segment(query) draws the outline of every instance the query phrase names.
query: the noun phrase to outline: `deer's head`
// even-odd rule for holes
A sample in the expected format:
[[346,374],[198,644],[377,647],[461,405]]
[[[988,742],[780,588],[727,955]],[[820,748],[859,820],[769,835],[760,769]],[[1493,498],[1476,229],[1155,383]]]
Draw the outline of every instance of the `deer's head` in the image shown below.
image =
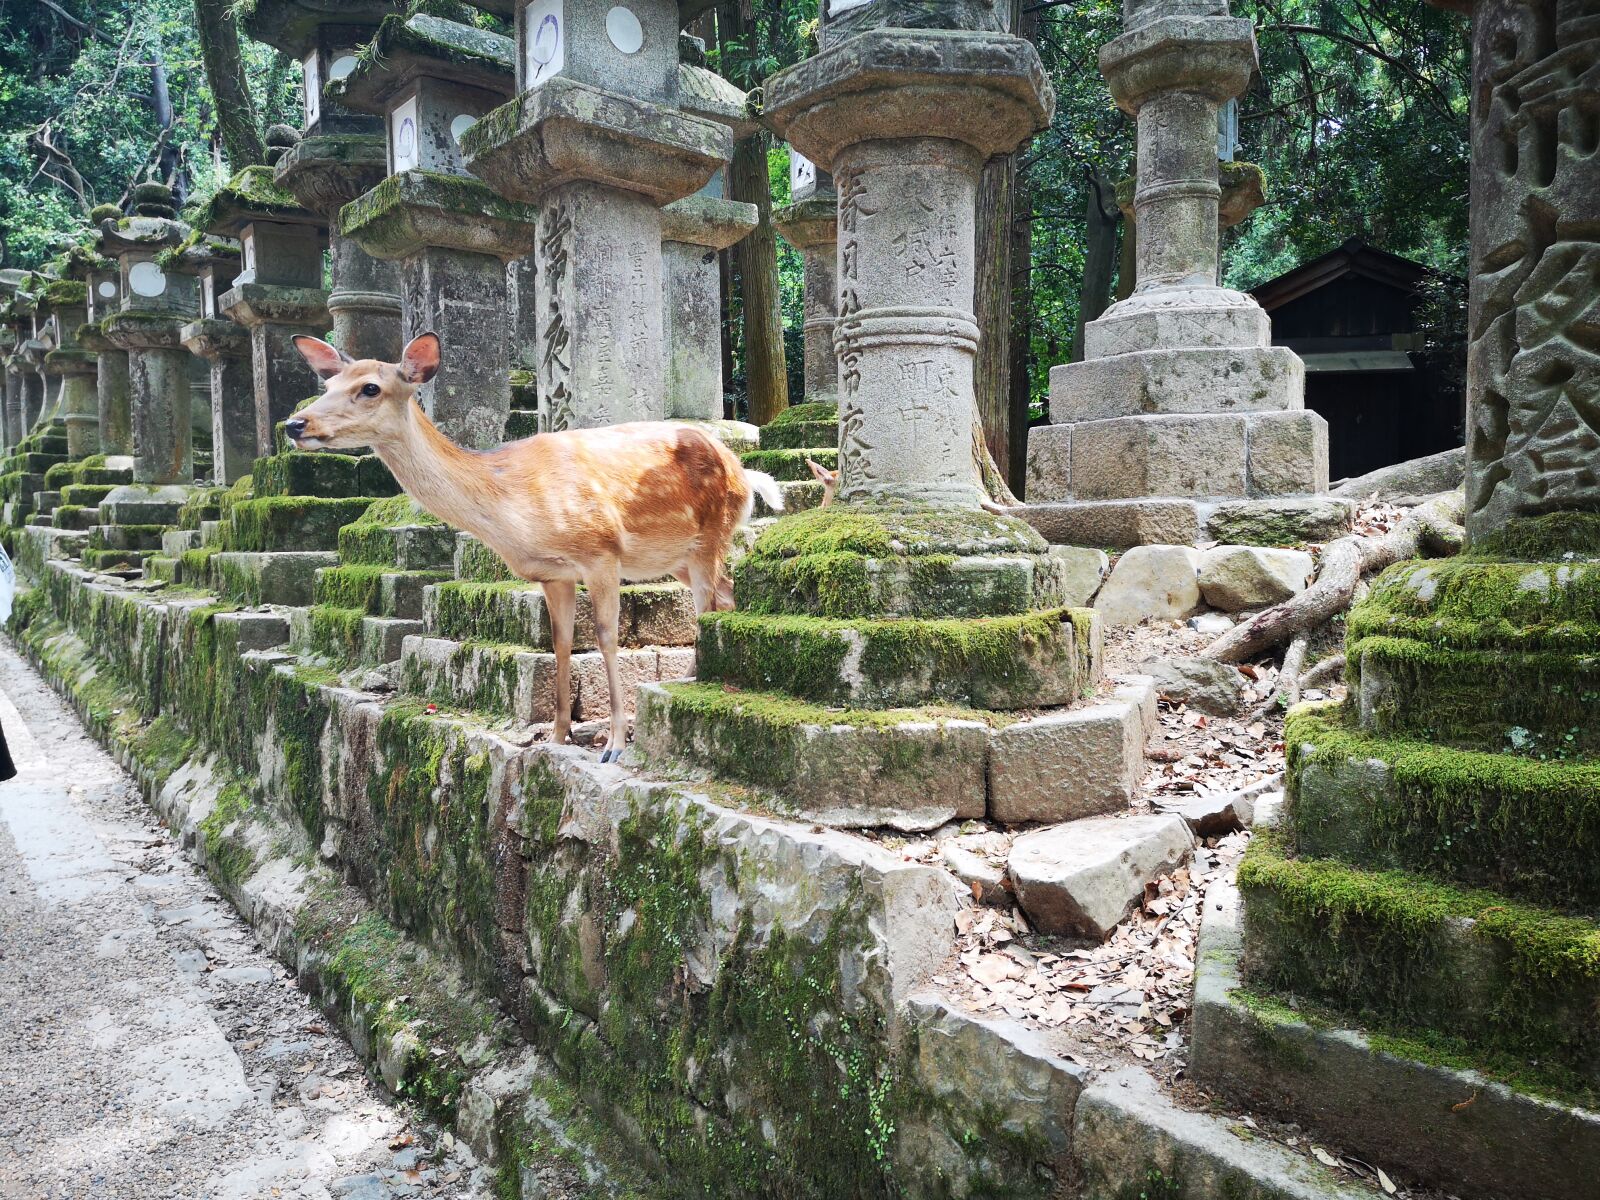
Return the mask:
[[425,332],[408,343],[398,364],[353,359],[324,341],[308,336],[295,336],[294,345],[323,382],[323,396],[284,422],[285,432],[299,450],[352,448],[390,444],[402,434],[411,417],[411,406],[416,390],[438,372],[442,350],[437,335]]

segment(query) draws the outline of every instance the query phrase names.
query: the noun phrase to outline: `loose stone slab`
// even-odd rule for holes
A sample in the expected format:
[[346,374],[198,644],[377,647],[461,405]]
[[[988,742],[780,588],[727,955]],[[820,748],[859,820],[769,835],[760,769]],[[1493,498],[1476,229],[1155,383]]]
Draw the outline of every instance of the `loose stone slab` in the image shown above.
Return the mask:
[[1097,501],[1030,503],[1018,514],[1052,544],[1095,546],[1117,549],[1146,544],[1183,544],[1198,541],[1200,528],[1199,508],[1195,502],[1182,499],[1155,498]]
[[338,566],[339,556],[332,552],[306,551],[276,551],[272,552],[223,552],[211,556],[211,586],[220,594],[241,603],[252,604],[308,605],[312,602],[316,573],[320,568]]
[[1192,547],[1179,545],[1163,546],[1135,546],[1120,557],[1095,602],[1095,608],[1107,625],[1133,625],[1146,619],[1173,620],[1184,618],[1201,605],[1201,594],[1198,581],[1200,552]]
[[1243,950],[1239,895],[1234,887],[1218,882],[1207,891],[1197,956],[1190,1070],[1196,1080],[1239,1104],[1267,1110],[1305,1125],[1311,1132],[1399,1175],[1412,1174],[1466,1196],[1538,1196],[1558,1200],[1591,1200],[1600,1173],[1600,1114],[1516,1092],[1475,1072],[1404,1057],[1375,1045],[1364,1032],[1311,1025],[1280,1004],[1251,1002],[1239,971]]
[[1148,658],[1139,664],[1139,669],[1153,677],[1158,693],[1210,715],[1227,716],[1238,714],[1244,706],[1246,689],[1244,679],[1233,665],[1198,656],[1181,658],[1161,657]]
[[1217,506],[1206,520],[1207,535],[1220,543],[1272,546],[1284,546],[1331,541],[1350,532],[1355,509],[1353,501],[1323,497],[1259,499],[1226,502]]
[[1145,762],[1144,752],[1148,730],[1146,715],[1154,709],[1154,686],[1148,678],[1136,678],[1119,687],[1111,700],[1018,722],[995,731],[990,755],[990,817],[1008,823],[1067,821],[1125,809],[1136,793]]
[[1096,816],[1023,835],[1013,845],[1008,868],[1024,912],[1039,931],[1105,939],[1143,895],[1146,884],[1185,863],[1195,842],[1182,818],[1168,815]]
[[1229,612],[1265,608],[1282,602],[1304,590],[1316,568],[1311,554],[1299,550],[1223,545],[1204,551],[1200,557],[1199,585],[1207,605]]

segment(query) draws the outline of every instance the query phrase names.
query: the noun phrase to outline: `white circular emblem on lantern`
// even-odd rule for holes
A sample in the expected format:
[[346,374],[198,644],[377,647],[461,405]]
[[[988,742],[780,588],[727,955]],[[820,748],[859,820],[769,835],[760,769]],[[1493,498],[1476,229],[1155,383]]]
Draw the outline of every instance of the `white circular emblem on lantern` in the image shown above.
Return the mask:
[[329,78],[333,81],[341,80],[349,76],[357,66],[357,59],[355,55],[345,54],[335,59],[329,67]]
[[623,53],[630,55],[639,51],[643,43],[643,30],[638,17],[629,9],[619,5],[611,8],[606,15],[606,28],[609,39],[616,48]]
[[129,270],[129,287],[135,294],[146,297],[160,296],[165,290],[167,281],[164,273],[154,262],[144,261],[132,265]]
[[103,280],[98,285],[96,290],[100,297],[108,300],[116,298],[118,293],[117,285],[113,282],[109,280]]
[[453,119],[450,126],[450,132],[453,139],[459,142],[466,132],[472,128],[477,122],[478,118],[470,114],[460,114]]

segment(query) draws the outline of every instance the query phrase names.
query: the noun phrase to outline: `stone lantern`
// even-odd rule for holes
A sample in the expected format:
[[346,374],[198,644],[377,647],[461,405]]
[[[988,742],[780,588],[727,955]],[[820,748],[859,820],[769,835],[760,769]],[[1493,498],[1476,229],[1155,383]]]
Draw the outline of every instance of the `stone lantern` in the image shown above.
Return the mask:
[[45,383],[42,373],[42,345],[34,336],[36,298],[29,289],[34,287],[32,273],[25,275],[7,306],[6,315],[14,336],[14,348],[7,362],[8,374],[16,373],[18,398],[17,417],[18,424],[17,437],[19,443],[32,432],[45,407]]
[[87,322],[79,335],[79,344],[97,354],[97,393],[100,450],[107,455],[124,456],[133,454],[131,395],[128,352],[107,338],[104,331],[105,322],[122,309],[118,264],[106,254],[104,235],[97,233],[89,250],[84,275],[86,290]]
[[330,254],[331,287],[327,303],[335,344],[354,357],[396,361],[401,347],[399,280],[395,265],[372,258],[336,230],[339,209],[380,182],[387,173],[383,127],[373,116],[351,110],[326,94],[327,87],[345,78],[357,67],[357,50],[369,41],[380,22],[403,5],[362,0],[259,0],[244,21],[245,32],[300,62],[307,99],[302,132],[279,140],[289,143],[274,163],[276,183],[324,220]]
[[105,320],[101,329],[112,344],[128,352],[133,440],[133,484],[114,491],[104,503],[112,505],[108,520],[113,523],[168,523],[185,497],[181,487],[193,481],[190,371],[191,357],[178,338],[179,332],[198,312],[198,285],[194,277],[166,271],[157,260],[162,252],[183,243],[189,230],[174,218],[170,188],[158,183],[141,183],[134,188],[135,214],[122,220],[102,223],[102,245],[117,262],[121,308]]
[[95,353],[78,343],[78,332],[87,322],[87,286],[81,280],[63,279],[48,283],[40,294],[40,311],[48,313],[52,347],[45,356],[46,373],[60,378],[60,397],[57,410],[66,427],[68,459],[76,460],[99,452],[99,423],[96,381],[97,361]]
[[666,417],[661,206],[695,194],[732,155],[732,135],[726,126],[688,115],[679,108],[679,8],[675,0],[535,0],[517,6],[517,96],[474,126],[461,140],[468,167],[504,197],[538,206],[537,295],[539,394],[551,430]]
[[[215,316],[229,319],[248,330],[253,389],[253,417],[247,426],[255,445],[251,458],[272,452],[274,427],[307,398],[320,392],[320,383],[291,341],[296,335],[326,336],[328,327],[328,293],[323,290],[324,221],[277,186],[269,166],[253,166],[238,173],[197,216],[197,225],[213,236],[235,240],[240,248],[237,275],[227,284],[228,258],[201,267],[199,288],[211,287]],[[231,426],[226,437],[234,445],[235,467],[241,469],[244,431]]]
[[832,338],[837,314],[836,256],[838,231],[837,198],[831,174],[791,148],[790,153],[791,204],[774,211],[772,221],[777,232],[801,252],[803,262],[804,362],[804,400],[809,403],[836,403],[838,373]]
[[[723,409],[721,334],[722,295],[718,253],[741,240],[756,227],[760,216],[755,205],[726,197],[728,168],[726,163],[694,194],[667,205],[662,211],[662,243],[667,415],[672,418],[720,421]],[[735,140],[751,135],[757,127],[748,112],[745,94],[726,80],[690,61],[679,64],[680,104],[685,112],[728,126]]]
[[221,313],[217,297],[226,295],[243,262],[239,244],[231,239],[206,235],[184,252],[185,266],[198,276],[200,289],[200,318],[184,326],[180,334],[184,346],[209,365],[210,389],[209,409],[214,481],[226,487],[249,475],[260,450],[256,417],[250,331]]
[[22,331],[26,316],[19,301],[19,288],[27,272],[9,269],[0,272],[0,347],[4,353],[5,385],[4,406],[0,413],[0,427],[3,427],[5,446],[16,447],[25,435],[24,418],[25,405],[24,362],[18,355],[18,348],[26,339]]
[[361,66],[329,91],[346,106],[381,113],[387,130],[390,177],[341,211],[341,231],[375,258],[397,261],[401,267],[404,339],[432,331],[444,344],[440,372],[419,391],[419,401],[449,437],[477,449],[501,444],[511,403],[510,357],[514,323],[508,291],[507,264],[533,252],[535,212],[500,196],[465,172],[458,139],[513,91],[515,44],[503,36],[421,13],[406,20],[393,16],[384,22]]

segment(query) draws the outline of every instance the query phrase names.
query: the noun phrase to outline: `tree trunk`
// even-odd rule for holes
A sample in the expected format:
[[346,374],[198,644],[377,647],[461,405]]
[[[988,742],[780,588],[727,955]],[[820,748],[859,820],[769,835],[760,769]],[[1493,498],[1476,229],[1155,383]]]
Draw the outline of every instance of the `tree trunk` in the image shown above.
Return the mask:
[[[1116,300],[1120,301],[1129,298],[1137,284],[1137,225],[1131,215],[1123,215],[1121,220],[1122,232],[1116,294]],[[1136,172],[1136,164],[1131,164],[1130,173]]]
[[265,147],[254,102],[243,63],[237,21],[233,11],[233,0],[194,0],[198,34],[207,80],[215,107],[217,128],[231,170],[235,172],[249,166],[265,162]]
[[980,336],[974,366],[974,388],[985,442],[1002,476],[1010,483],[1010,365],[1012,211],[1015,157],[1009,154],[993,156],[986,164],[979,181],[976,199],[975,280],[974,310]]
[[1109,305],[1114,270],[1117,264],[1117,225],[1119,217],[1112,183],[1095,174],[1089,180],[1085,212],[1086,220],[1085,266],[1080,295],[1079,316],[1073,340],[1072,361],[1083,360],[1086,325],[1101,315]]
[[764,425],[789,406],[777,268],[776,235],[771,222],[771,195],[767,161],[767,134],[761,132],[736,144],[731,173],[731,199],[757,204],[759,225],[733,247],[738,267],[746,353],[745,363],[750,422]]

